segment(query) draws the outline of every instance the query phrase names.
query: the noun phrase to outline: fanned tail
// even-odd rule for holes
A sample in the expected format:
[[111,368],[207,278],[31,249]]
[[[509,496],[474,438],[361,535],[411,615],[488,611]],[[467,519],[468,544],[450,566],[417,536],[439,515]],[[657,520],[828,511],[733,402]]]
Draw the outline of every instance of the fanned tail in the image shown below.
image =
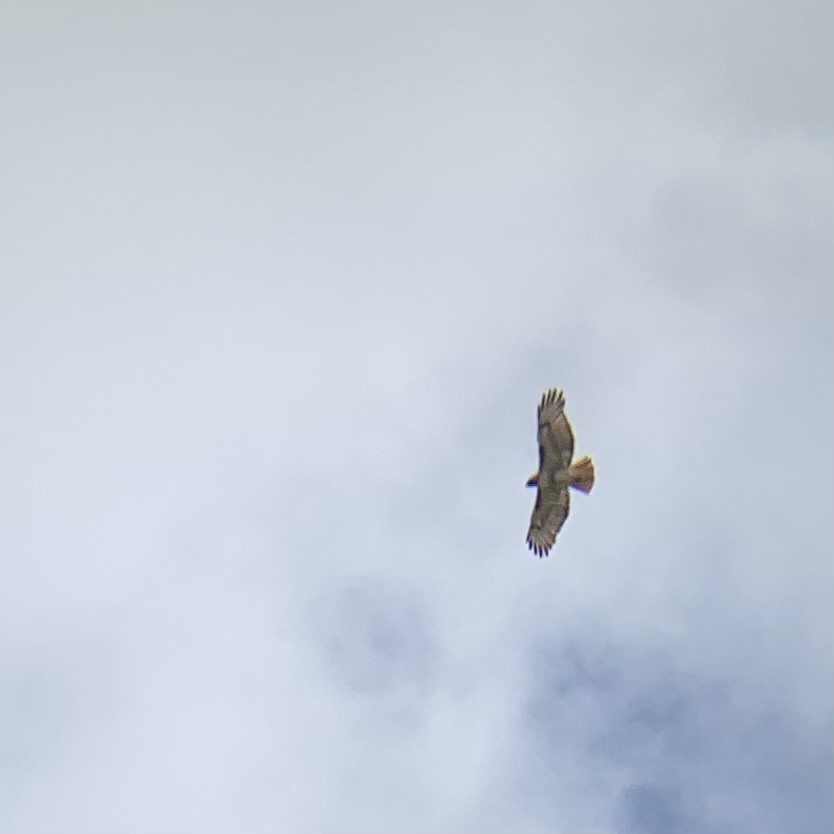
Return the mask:
[[585,455],[574,462],[569,469],[570,479],[570,485],[583,493],[590,493],[595,481],[595,472],[593,462],[589,456]]

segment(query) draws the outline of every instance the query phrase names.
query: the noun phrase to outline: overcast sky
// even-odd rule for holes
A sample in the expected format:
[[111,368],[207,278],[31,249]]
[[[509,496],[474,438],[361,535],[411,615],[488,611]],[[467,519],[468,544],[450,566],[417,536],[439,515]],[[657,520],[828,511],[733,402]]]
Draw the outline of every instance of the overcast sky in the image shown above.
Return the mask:
[[[27,834],[286,832],[290,834],[823,834],[834,829],[834,647],[832,643],[834,460],[834,227],[832,5],[824,0],[489,2],[27,2],[10,0],[0,18],[0,832]],[[523,484],[536,465],[535,404],[546,386],[564,387],[579,452],[594,455],[599,480],[591,496],[577,495],[550,559],[533,558],[524,543],[534,493]]]

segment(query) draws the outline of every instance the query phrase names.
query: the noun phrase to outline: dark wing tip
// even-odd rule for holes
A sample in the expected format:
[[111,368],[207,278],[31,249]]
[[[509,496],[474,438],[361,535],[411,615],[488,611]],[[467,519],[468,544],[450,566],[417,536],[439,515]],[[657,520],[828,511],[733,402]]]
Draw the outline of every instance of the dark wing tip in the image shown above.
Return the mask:
[[528,538],[527,543],[529,549],[540,558],[540,559],[549,555],[549,548],[545,545],[535,542]]
[[559,406],[564,406],[565,402],[565,397],[563,389],[557,388],[548,388],[543,394],[538,409],[539,415],[547,407],[555,403]]

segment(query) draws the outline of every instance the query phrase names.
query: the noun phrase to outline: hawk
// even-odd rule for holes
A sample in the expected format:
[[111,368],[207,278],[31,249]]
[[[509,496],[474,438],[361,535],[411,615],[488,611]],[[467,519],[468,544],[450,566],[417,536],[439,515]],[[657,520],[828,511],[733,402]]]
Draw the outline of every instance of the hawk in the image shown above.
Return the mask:
[[594,485],[595,472],[592,459],[586,455],[573,462],[574,438],[571,426],[564,412],[565,396],[561,389],[551,388],[544,393],[537,409],[538,424],[539,470],[528,479],[526,487],[537,487],[537,494],[527,538],[527,546],[540,558],[548,555],[569,513],[570,501],[568,486],[588,494]]

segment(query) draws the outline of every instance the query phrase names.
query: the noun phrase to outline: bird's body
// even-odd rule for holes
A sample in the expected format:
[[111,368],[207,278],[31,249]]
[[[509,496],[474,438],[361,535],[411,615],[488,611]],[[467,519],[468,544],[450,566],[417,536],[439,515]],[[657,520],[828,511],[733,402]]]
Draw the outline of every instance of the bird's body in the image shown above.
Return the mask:
[[540,471],[535,474],[535,485],[540,489],[561,489],[570,485],[571,482],[570,469],[559,469],[554,471]]
[[593,463],[590,457],[584,456],[573,463],[574,438],[571,426],[564,412],[565,397],[561,389],[549,389],[543,395],[537,410],[539,455],[539,470],[528,480],[527,486],[537,486],[537,494],[527,538],[528,547],[541,558],[547,555],[555,542],[556,536],[567,518],[570,507],[569,486],[589,494],[593,486],[595,475]]

